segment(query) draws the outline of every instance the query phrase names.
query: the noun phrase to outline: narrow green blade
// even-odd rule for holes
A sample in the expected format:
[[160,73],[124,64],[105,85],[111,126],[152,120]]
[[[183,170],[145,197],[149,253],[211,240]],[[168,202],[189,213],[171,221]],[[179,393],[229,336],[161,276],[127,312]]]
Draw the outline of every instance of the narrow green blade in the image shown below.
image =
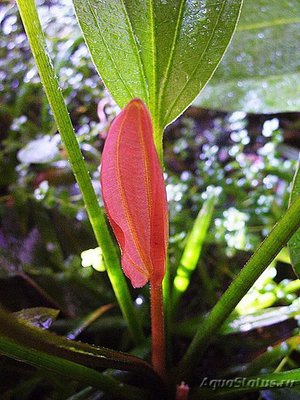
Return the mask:
[[132,355],[96,346],[92,346],[86,343],[71,341],[64,337],[56,335],[50,332],[32,326],[15,318],[15,316],[6,312],[0,306],[0,337],[12,340],[20,346],[32,349],[89,367],[96,368],[112,368],[122,370],[132,371],[143,374],[157,381],[158,378],[148,363],[141,359]]
[[173,284],[173,310],[176,310],[178,304],[182,296],[189,286],[192,274],[198,263],[206,236],[210,225],[214,209],[217,199],[217,195],[214,193],[210,193],[208,198],[204,203],[195,221],[187,240]]

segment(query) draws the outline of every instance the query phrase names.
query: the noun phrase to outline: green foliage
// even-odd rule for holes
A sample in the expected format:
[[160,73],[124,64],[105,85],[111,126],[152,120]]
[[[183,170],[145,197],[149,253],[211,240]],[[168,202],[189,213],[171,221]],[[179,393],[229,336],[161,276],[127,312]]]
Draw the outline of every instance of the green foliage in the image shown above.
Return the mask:
[[134,97],[141,98],[148,106],[153,117],[156,145],[161,156],[162,129],[182,113],[197,95],[212,75],[229,43],[237,21],[242,1],[210,0],[204,3],[200,2],[167,1],[163,2],[151,1],[109,1],[99,2],[95,0],[74,0],[76,13],[97,70],[118,104],[123,107]]
[[[7,6],[1,25],[6,33],[0,39],[2,88],[5,103],[0,112],[4,135],[0,145],[0,215],[0,300],[13,311],[22,309],[16,316],[39,327],[49,328],[60,335],[47,334],[36,340],[23,333],[12,339],[18,328],[2,333],[11,325],[8,321],[0,325],[0,352],[8,356],[0,359],[1,392],[5,398],[42,399],[143,398],[153,395],[156,400],[164,396],[156,391],[162,385],[149,375],[150,389],[145,391],[136,386],[147,387],[139,372],[146,377],[149,371],[143,367],[150,354],[149,340],[136,349],[128,336],[128,325],[115,303],[115,296],[105,272],[95,271],[100,265],[92,258],[99,252],[85,212],[82,197],[74,179],[41,87],[15,7]],[[208,112],[201,112],[201,121],[184,117],[167,129],[165,143],[166,181],[170,207],[170,281],[174,280],[185,245],[192,250],[187,262],[195,269],[175,315],[169,315],[169,366],[173,366],[183,354],[195,332],[202,329],[210,334],[204,348],[216,333],[216,327],[237,299],[237,295],[229,296],[217,323],[206,315],[246,260],[286,208],[289,194],[288,188],[295,164],[294,150],[283,144],[282,116],[264,117],[253,127],[253,117],[240,113],[225,115]],[[234,310],[219,330],[220,334],[201,361],[197,352],[197,366],[189,377],[196,385],[191,394],[192,398],[216,396],[216,391],[196,389],[200,379],[209,373],[213,376],[249,376],[294,368],[288,377],[298,380],[299,329],[297,325],[300,304],[296,299],[300,286],[299,280],[294,280],[287,257],[283,254],[277,261],[277,277],[273,264],[244,298],[244,303]],[[54,0],[49,3],[40,2],[38,7],[46,32],[47,42],[75,129],[80,148],[85,158],[96,194],[100,197],[98,165],[105,131],[119,108],[107,95],[89,60],[89,56],[68,2],[62,6],[59,1]],[[165,85],[157,86],[162,92],[166,89],[161,106],[168,107],[167,98],[178,95],[176,78],[187,71],[181,68],[179,53],[175,53]],[[103,374],[96,370],[103,362],[98,349],[104,346],[123,351],[121,363],[127,371],[106,370]],[[135,300],[133,304],[145,333],[149,332],[149,303],[147,290],[140,289],[131,292]],[[218,187],[218,203],[202,219],[212,221],[208,229],[196,219],[199,209],[206,209],[208,204],[206,188]],[[296,389],[278,389],[266,394],[271,400],[299,395]],[[190,243],[188,235],[195,221],[195,226],[202,226],[195,236],[202,240]],[[188,89],[176,111],[182,111],[193,91]],[[46,337],[53,339],[53,348],[37,349]],[[191,69],[196,58],[191,51],[184,67]],[[135,370],[132,366],[129,351],[138,357]],[[120,368],[119,360],[110,360],[107,366]],[[258,360],[249,359],[249,354],[263,354]],[[274,377],[281,384],[285,372]],[[96,109],[100,98],[99,110],[100,124],[97,121]],[[125,2],[135,17],[132,2]],[[78,337],[81,342],[94,343],[96,347],[74,341]],[[215,324],[207,330],[207,318]],[[263,390],[263,384],[248,390]],[[126,57],[119,57],[118,62],[127,62]],[[9,359],[24,360],[28,365]],[[56,321],[57,308],[62,312]],[[253,270],[262,266],[258,261]],[[170,38],[175,27],[170,26]],[[113,350],[110,356],[121,354]],[[245,9],[252,5],[246,0]],[[168,57],[163,61],[167,69]],[[27,346],[27,339],[35,345]],[[129,80],[131,71],[125,71]]]
[[[53,355],[38,351],[27,346],[23,346],[7,337],[0,337],[0,350],[2,354],[17,360],[23,360],[30,365],[47,371],[51,373],[55,370],[55,374],[65,376],[67,371],[66,378],[70,378],[70,376],[80,382],[92,385],[92,386],[109,392],[122,398],[139,400],[142,396],[149,399],[146,392],[130,387],[98,372],[97,371]],[[34,383],[39,383],[35,379]]]
[[300,4],[298,0],[245,0],[235,36],[229,49],[216,73],[208,86],[197,100],[196,104],[206,107],[232,111],[239,110],[258,113],[270,113],[288,111],[298,111],[300,107],[299,92],[300,72],[299,46],[300,36]]
[[235,308],[256,281],[279,253],[286,243],[296,230],[299,224],[297,216],[300,214],[300,199],[298,198],[289,208],[273,228],[270,233],[259,246],[229,287],[218,301],[210,313],[207,319],[199,326],[195,335],[188,349],[178,367],[178,375],[181,376],[188,373],[201,353],[206,349],[211,339],[211,336],[215,330],[220,328],[222,324],[229,316],[233,312]]
[[[24,318],[20,319],[20,313],[17,318],[0,309],[0,319],[1,321],[0,336],[6,337],[27,348],[30,343],[32,348],[50,354],[87,366],[95,368],[103,367],[106,368],[113,368],[129,370],[135,370],[147,375],[151,380],[151,375],[154,380],[157,378],[150,365],[138,358],[133,356],[104,348],[102,348],[79,342],[71,341],[64,337],[59,336],[49,332],[38,329],[32,323],[28,323],[28,319],[24,324]],[[23,315],[29,313],[24,311]],[[37,314],[41,312],[37,310]]]

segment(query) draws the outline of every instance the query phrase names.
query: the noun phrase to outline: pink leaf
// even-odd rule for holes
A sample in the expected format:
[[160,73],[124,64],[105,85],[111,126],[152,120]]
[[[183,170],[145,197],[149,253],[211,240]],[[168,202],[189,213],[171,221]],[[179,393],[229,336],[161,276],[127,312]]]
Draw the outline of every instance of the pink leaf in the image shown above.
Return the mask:
[[144,103],[138,99],[133,99],[121,112],[113,122],[109,130],[103,151],[101,167],[101,182],[103,199],[110,223],[120,246],[122,255],[122,268],[134,287],[143,287],[149,280],[154,285],[161,284],[165,271],[167,242],[168,238],[168,219],[166,194],[162,171],[153,140],[153,129],[150,115]]

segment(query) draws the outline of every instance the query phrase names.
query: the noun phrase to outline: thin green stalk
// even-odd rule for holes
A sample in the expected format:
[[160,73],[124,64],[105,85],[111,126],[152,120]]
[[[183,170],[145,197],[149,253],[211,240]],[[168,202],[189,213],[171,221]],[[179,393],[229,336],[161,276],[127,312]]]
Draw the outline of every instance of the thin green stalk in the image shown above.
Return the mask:
[[206,388],[198,389],[191,394],[190,400],[222,398],[226,396],[239,395],[265,389],[272,390],[283,388],[293,388],[300,385],[300,368],[288,371],[261,375],[250,377],[240,377],[224,380],[220,379],[220,388],[212,386],[219,384],[215,379],[210,390],[207,386],[210,382],[203,382],[206,384]]
[[99,318],[107,311],[111,309],[114,305],[112,304],[107,304],[103,306],[102,306],[83,317],[77,325],[70,331],[65,335],[69,340],[73,340],[77,338],[80,334],[94,322]]
[[176,275],[173,282],[172,299],[172,307],[173,315],[175,315],[180,301],[182,297],[188,288],[191,280],[192,275],[196,268],[200,258],[202,250],[212,218],[217,199],[217,195],[213,192],[208,194],[208,197],[199,212],[187,239],[179,265],[176,272]]
[[102,250],[108,274],[114,291],[120,307],[133,339],[137,344],[142,342],[144,338],[140,322],[137,317],[124,276],[121,269],[118,256],[107,226],[102,210],[99,206],[95,192],[81,152],[63,96],[48,53],[44,36],[35,5],[34,0],[17,0],[18,6],[21,16],[43,85],[49,102],[59,131],[65,146],[72,169],[83,196],[84,203],[97,241]]
[[133,400],[148,399],[150,398],[144,390],[127,385],[112,378],[104,375],[92,369],[76,363],[27,347],[20,345],[6,337],[0,336],[0,352],[5,355],[16,360],[25,362],[33,366],[62,375],[68,379],[72,378],[77,381],[97,388],[114,395],[121,399],[129,399]]
[[261,244],[244,267],[236,278],[222,296],[203,323],[199,327],[196,334],[183,358],[179,364],[176,371],[177,379],[181,379],[184,376],[188,376],[211,341],[213,337],[218,331],[221,326],[261,274],[269,265],[300,225],[300,195],[275,226],[269,235]]

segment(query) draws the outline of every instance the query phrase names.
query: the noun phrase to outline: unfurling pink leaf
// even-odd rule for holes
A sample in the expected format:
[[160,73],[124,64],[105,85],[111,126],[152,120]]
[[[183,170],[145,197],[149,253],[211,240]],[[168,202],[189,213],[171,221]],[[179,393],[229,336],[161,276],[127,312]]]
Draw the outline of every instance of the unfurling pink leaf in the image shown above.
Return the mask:
[[166,194],[162,171],[153,140],[153,129],[150,115],[144,103],[138,99],[133,99],[121,112],[113,122],[109,130],[103,151],[101,167],[101,182],[103,199],[110,223],[120,246],[122,255],[121,263],[124,272],[134,287],[142,287],[149,281],[154,285],[160,285],[165,273],[166,253],[168,234],[168,219]]

